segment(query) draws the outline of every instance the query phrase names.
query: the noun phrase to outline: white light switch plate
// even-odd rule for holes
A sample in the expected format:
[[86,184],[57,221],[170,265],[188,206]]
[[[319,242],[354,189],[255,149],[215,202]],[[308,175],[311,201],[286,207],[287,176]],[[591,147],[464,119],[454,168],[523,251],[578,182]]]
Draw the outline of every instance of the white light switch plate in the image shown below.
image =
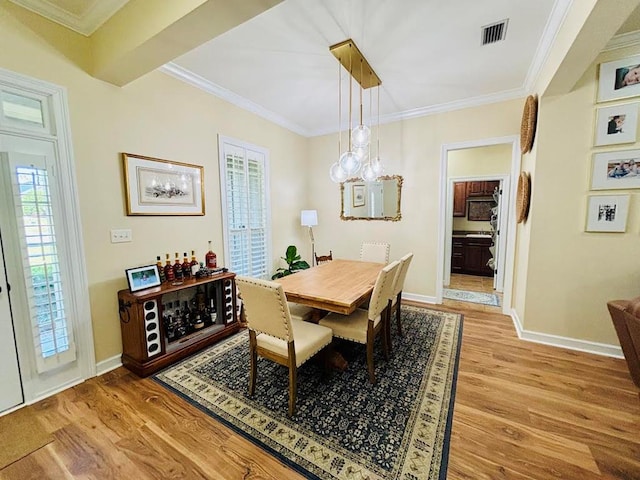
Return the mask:
[[113,229],[110,231],[111,235],[111,243],[117,243],[132,242],[132,229]]

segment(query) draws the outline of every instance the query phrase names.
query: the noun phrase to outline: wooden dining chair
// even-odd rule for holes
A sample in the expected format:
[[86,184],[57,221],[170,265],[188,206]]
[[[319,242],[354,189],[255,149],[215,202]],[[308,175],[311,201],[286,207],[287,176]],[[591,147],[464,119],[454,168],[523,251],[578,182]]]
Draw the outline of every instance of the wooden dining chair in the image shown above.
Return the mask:
[[[393,290],[391,298],[391,310],[390,317],[393,315],[395,306],[395,314],[396,318],[398,335],[403,336],[401,320],[401,297],[408,269],[413,257],[413,253],[408,253],[399,260],[400,264],[394,282]],[[389,343],[389,347],[391,348],[391,343]],[[389,329],[389,335],[390,333],[390,328]]]
[[363,242],[361,246],[360,257],[360,261],[365,261],[388,264],[389,262],[389,257],[390,245],[387,243],[375,243]]
[[289,395],[288,416],[294,416],[297,391],[297,369],[332,341],[332,333],[329,328],[312,323],[291,319],[289,309],[282,286],[275,282],[240,276],[236,278],[236,284],[242,295],[249,332],[250,369],[249,384],[249,396],[254,395],[257,372],[257,355],[289,368]]
[[328,255],[320,256],[316,255],[318,254],[313,254],[315,255],[316,265],[319,265],[333,260],[332,256],[332,252],[331,249]]
[[365,344],[367,348],[367,364],[370,383],[375,384],[376,379],[374,367],[373,352],[375,336],[382,332],[383,352],[387,360],[389,355],[388,342],[389,315],[394,279],[401,263],[395,261],[383,268],[378,275],[374,287],[369,304],[368,310],[358,309],[348,316],[332,313],[320,320],[319,325],[331,328],[333,336],[358,343]]

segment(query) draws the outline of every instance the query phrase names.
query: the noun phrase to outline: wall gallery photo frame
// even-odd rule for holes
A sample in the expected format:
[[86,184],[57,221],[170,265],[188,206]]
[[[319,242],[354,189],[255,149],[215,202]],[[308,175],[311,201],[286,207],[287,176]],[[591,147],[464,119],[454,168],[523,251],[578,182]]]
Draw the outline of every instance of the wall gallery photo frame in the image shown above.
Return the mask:
[[640,150],[622,150],[618,151],[595,153],[593,156],[591,186],[591,190],[629,189],[640,188]]
[[359,207],[365,205],[365,185],[352,185],[352,203],[353,207]]
[[625,232],[628,214],[630,195],[592,195],[588,196],[587,217],[585,231],[590,232]]
[[194,165],[127,153],[123,153],[127,215],[204,215],[203,167]]
[[594,146],[600,146],[636,142],[638,125],[638,113],[640,106],[640,102],[630,103],[606,107],[599,107],[596,111],[596,122],[594,140]]
[[602,102],[631,97],[640,95],[640,55],[636,55],[627,58],[600,64],[597,101]]

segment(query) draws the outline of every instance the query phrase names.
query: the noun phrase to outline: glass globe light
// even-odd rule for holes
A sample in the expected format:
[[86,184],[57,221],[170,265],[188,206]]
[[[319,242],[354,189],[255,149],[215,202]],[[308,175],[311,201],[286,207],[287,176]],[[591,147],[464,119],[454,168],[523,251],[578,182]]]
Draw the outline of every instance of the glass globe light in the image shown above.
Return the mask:
[[352,131],[352,145],[356,148],[369,146],[371,134],[369,127],[363,124],[356,126]]
[[376,175],[377,176],[381,176],[384,171],[384,169],[381,158],[377,155],[376,157],[372,159],[370,163],[373,170]]
[[368,149],[365,145],[365,147],[359,147],[353,149],[354,153],[362,160],[360,161],[364,161],[368,153]]
[[347,175],[355,174],[359,169],[361,164],[361,160],[354,151],[347,151],[341,155],[339,162],[340,165]]
[[361,177],[362,177],[363,181],[374,181],[377,177],[377,175],[373,170],[371,163],[367,163],[367,164],[363,166]]
[[338,183],[344,182],[347,178],[347,174],[338,161],[330,167],[330,178],[333,182]]

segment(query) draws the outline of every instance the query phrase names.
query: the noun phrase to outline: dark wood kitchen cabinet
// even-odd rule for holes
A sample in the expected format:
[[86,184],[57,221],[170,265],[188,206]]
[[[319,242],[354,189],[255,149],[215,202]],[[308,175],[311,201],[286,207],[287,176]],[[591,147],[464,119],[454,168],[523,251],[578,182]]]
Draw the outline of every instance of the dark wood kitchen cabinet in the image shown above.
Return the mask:
[[467,195],[467,182],[454,182],[454,189],[453,212],[453,217],[466,217]]
[[452,237],[451,273],[456,273],[485,276],[494,276],[493,270],[486,264],[492,256],[489,248],[492,244],[492,238],[456,237]]
[[473,197],[490,196],[493,194],[495,187],[499,188],[500,181],[477,181],[467,182],[467,191],[466,193],[467,197]]

